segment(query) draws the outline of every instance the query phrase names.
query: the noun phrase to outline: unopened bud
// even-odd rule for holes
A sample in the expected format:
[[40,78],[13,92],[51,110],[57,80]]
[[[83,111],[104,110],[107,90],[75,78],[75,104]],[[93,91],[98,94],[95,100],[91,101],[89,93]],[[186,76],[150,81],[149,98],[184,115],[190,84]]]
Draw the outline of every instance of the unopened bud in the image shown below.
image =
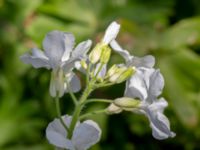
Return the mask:
[[119,107],[123,109],[135,108],[138,107],[141,101],[139,100],[137,100],[132,98],[126,97],[121,97],[123,98],[118,98],[114,100],[114,104]]
[[102,47],[102,50],[100,58],[100,62],[104,64],[105,64],[109,61],[111,53],[111,50],[109,46],[107,45],[106,45]]
[[112,103],[107,109],[107,113],[110,114],[116,114],[121,112],[123,110],[121,108]]
[[97,77],[97,81],[101,83],[102,81],[103,83],[103,78],[101,77]]
[[102,51],[102,47],[105,46],[101,44],[103,43],[98,43],[91,52],[90,51],[89,58],[90,62],[94,64],[98,62],[100,59]]
[[87,62],[86,64],[85,60],[81,60],[80,63],[82,68],[87,69]]
[[117,78],[116,83],[120,83],[131,77],[135,72],[135,68],[131,67],[129,67],[129,68],[125,70],[125,71],[121,73],[121,75]]
[[120,67],[122,68],[117,68],[114,73],[115,74],[113,74],[109,77],[109,81],[113,83],[115,82],[116,83],[120,83],[116,81],[118,80],[118,79],[125,70],[126,72],[126,67]]
[[113,65],[108,71],[106,75],[106,77],[111,77],[113,74],[114,76],[114,74],[119,67],[117,65]]

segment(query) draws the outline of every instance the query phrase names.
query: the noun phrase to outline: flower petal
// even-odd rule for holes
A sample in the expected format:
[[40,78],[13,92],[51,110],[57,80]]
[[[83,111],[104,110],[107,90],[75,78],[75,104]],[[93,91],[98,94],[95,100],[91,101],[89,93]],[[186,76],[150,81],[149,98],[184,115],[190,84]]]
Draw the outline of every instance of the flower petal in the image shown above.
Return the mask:
[[126,84],[125,97],[138,98],[142,100],[145,100],[147,97],[147,90],[146,85],[144,81],[143,74],[143,72],[139,70],[136,70],[136,73],[128,80]]
[[77,59],[69,59],[69,60],[63,63],[62,68],[65,74],[70,73],[75,66],[75,65],[77,61]]
[[[73,35],[69,33],[65,33],[58,31],[52,31],[47,34],[43,42],[43,47],[45,51],[45,53],[50,60],[51,63],[53,68],[58,67],[60,65],[61,61],[61,59],[65,59],[65,61],[68,57],[69,59],[69,55],[73,48],[74,44],[74,37]],[[65,58],[61,58],[63,57],[63,54]]]
[[155,58],[153,56],[149,55],[145,56],[140,58],[141,57],[131,57],[133,58],[129,61],[128,65],[134,66],[138,68],[138,67],[151,68],[154,66],[155,62]]
[[164,98],[161,98],[150,105],[145,109],[144,110],[146,114],[150,121],[150,125],[152,129],[152,133],[154,137],[155,138],[160,140],[175,136],[175,133],[171,131],[170,130],[170,125],[169,121],[165,115],[163,113],[164,108],[168,105]]
[[66,40],[64,41],[66,41],[65,46],[65,51],[61,59],[62,61],[63,62],[69,60],[71,52],[73,49],[75,43],[75,39],[73,35],[74,34],[69,33],[65,33]]
[[[81,85],[79,77],[75,74],[74,73],[70,73],[72,74],[69,74],[67,78],[68,78],[68,83],[69,81],[70,87],[72,89],[69,89],[73,92],[77,92],[81,89]],[[66,92],[68,92],[68,88],[66,86]]]
[[92,41],[90,40],[86,40],[88,41],[84,41],[77,45],[77,46],[72,53],[72,57],[75,58],[79,58],[84,57],[86,53],[87,53],[90,48],[92,44]]
[[73,134],[72,141],[74,145],[77,150],[85,150],[87,149],[96,143],[100,140],[101,133],[101,129],[99,128],[98,124],[91,120],[86,120],[88,121],[85,121],[75,128],[75,130]]
[[108,44],[113,40],[115,39],[119,31],[120,27],[120,25],[116,22],[112,22],[108,27],[106,30],[103,40],[103,43]]
[[134,57],[132,56],[131,56],[127,50],[122,49],[118,43],[117,44],[116,40],[112,40],[114,41],[111,41],[110,45],[114,51],[118,53],[124,58],[126,62],[128,62]]
[[40,68],[44,67],[45,68],[50,69],[51,67],[49,63],[49,60],[48,59],[42,51],[36,48],[35,48],[33,49],[32,50],[32,55],[31,55],[28,53],[25,54],[20,57],[20,58],[23,62],[29,64],[33,64],[31,65],[35,68]]
[[[49,142],[50,143],[57,147],[62,148],[70,149],[70,150],[74,149],[74,147],[71,141],[70,140],[65,137],[67,137],[67,133],[66,131],[60,122],[60,120],[58,119],[54,119],[47,127],[46,132],[46,136]],[[62,117],[67,126],[69,126],[71,121],[71,117],[66,115]]]
[[155,70],[151,76],[150,78],[149,93],[150,95],[155,97],[159,96],[162,92],[162,90],[164,86],[164,79],[162,75],[159,70]]

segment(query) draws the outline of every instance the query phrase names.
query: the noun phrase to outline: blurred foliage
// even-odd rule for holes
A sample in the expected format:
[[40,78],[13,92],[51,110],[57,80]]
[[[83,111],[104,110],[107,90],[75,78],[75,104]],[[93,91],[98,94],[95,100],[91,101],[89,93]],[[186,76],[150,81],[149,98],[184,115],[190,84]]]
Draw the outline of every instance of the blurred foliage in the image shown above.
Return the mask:
[[[28,0],[0,0],[0,134],[0,149],[5,150],[21,150],[25,149],[36,150],[46,150],[53,149],[47,142],[45,138],[45,129],[48,123],[55,117],[54,108],[54,103],[48,94],[49,72],[43,69],[35,70],[29,65],[25,65],[19,60],[19,56],[34,46],[41,47],[42,40],[47,32],[55,29],[74,33],[78,42],[85,39],[90,38],[98,42],[107,26],[111,21],[116,20],[122,25],[122,29],[118,38],[119,43],[133,54],[140,56],[151,54],[155,56],[157,61],[157,67],[159,67],[165,78],[165,84],[164,95],[169,102],[169,106],[165,112],[171,122],[171,129],[177,133],[176,138],[163,141],[157,141],[152,138],[148,120],[143,116],[128,113],[124,113],[107,117],[104,115],[92,117],[99,123],[103,130],[103,137],[101,142],[92,148],[95,150],[114,150],[118,149],[129,150],[141,150],[145,149],[160,150],[177,149],[194,150],[200,149],[199,140],[200,142],[200,85],[200,2],[197,0],[169,0],[165,1],[161,0]],[[124,84],[95,91],[92,96],[112,98],[119,97],[123,95]],[[63,112],[71,113],[72,107],[69,101],[69,97],[65,96],[62,101],[63,105]],[[85,111],[98,109],[106,105],[88,105]],[[117,55],[113,54],[112,63],[120,62],[121,60]]]

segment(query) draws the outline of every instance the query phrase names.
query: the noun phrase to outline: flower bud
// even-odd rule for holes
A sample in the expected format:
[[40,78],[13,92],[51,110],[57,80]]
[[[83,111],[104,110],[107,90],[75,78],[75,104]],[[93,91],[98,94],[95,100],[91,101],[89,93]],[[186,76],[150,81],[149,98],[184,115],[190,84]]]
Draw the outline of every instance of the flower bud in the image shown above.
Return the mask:
[[90,62],[94,64],[99,61],[101,54],[101,47],[102,47],[100,43],[98,44],[97,44],[91,52],[90,51],[89,58]]
[[131,67],[129,67],[129,68],[125,70],[125,71],[121,73],[119,77],[117,78],[116,83],[120,83],[131,77],[135,72],[135,68]]
[[119,67],[117,65],[113,65],[108,71],[106,75],[106,77],[111,77],[116,71]]
[[126,97],[121,97],[123,98],[118,98],[114,100],[114,104],[119,107],[123,109],[135,108],[138,107],[141,101],[139,100],[137,100],[132,98]]
[[109,61],[111,53],[111,50],[109,46],[106,45],[102,47],[102,50],[100,60],[101,63],[105,64]]
[[107,109],[107,113],[110,114],[116,114],[121,112],[123,110],[121,108],[112,103]]
[[[127,68],[126,67],[120,67],[120,68],[118,67],[116,69],[114,67],[115,70],[113,74],[111,74],[111,76],[109,76],[109,81],[113,83],[119,83],[119,82],[117,82],[118,79],[124,71],[126,71]],[[111,72],[112,73],[112,72]]]

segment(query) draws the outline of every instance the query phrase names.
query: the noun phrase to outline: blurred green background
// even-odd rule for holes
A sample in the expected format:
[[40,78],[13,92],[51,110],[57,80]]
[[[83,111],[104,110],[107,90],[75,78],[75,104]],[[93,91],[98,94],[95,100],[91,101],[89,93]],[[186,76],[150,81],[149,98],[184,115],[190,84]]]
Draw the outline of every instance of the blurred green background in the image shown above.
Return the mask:
[[[54,103],[48,92],[50,72],[44,69],[35,69],[30,65],[23,64],[19,59],[19,56],[26,52],[32,47],[37,46],[41,48],[42,41],[46,33],[55,29],[74,33],[78,42],[89,38],[95,41],[99,41],[109,23],[115,20],[119,22],[122,27],[117,40],[125,48],[129,50],[131,54],[142,56],[148,54],[155,55],[157,62],[155,67],[159,67],[165,78],[165,87],[163,96],[168,100],[169,106],[165,112],[171,123],[171,128],[177,135],[175,138],[162,141],[155,140],[151,135],[151,129],[148,121],[146,117],[134,114],[126,113],[111,116],[101,115],[91,117],[99,123],[103,131],[102,139],[100,143],[91,148],[91,150],[167,150],[171,149],[196,150],[200,149],[200,55],[200,0],[92,0],[0,0],[0,150],[50,150],[54,148],[49,144],[45,138],[45,129],[48,123],[56,116],[55,112]],[[114,98],[123,96],[124,84],[120,84],[106,89],[101,89],[93,93],[92,96],[99,97]],[[63,113],[72,113],[73,106],[67,94],[62,100],[62,109]],[[106,105],[95,104],[86,106],[84,111],[95,110],[105,107]],[[121,62],[121,59],[114,53],[111,63]]]

